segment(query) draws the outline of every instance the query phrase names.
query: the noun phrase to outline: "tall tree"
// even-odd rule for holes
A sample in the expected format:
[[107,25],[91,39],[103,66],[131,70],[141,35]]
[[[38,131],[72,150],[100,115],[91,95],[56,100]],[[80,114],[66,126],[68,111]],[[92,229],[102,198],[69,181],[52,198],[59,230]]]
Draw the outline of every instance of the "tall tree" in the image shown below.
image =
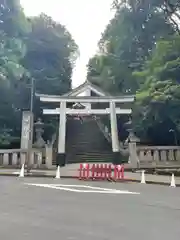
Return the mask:
[[[174,30],[170,22],[165,17],[164,13],[158,10],[160,6],[153,4],[148,4],[148,1],[141,1],[143,4],[135,6],[134,4],[130,5],[124,4],[118,8],[114,18],[113,18],[103,34],[99,44],[100,54],[95,59],[97,60],[91,60],[90,63],[95,62],[97,67],[100,58],[104,59],[104,67],[99,75],[95,76],[96,78],[95,82],[102,82],[102,87],[106,86],[113,91],[117,91],[122,93],[131,92],[135,93],[138,88],[138,85],[131,73],[136,70],[140,70],[150,55],[152,50],[159,39],[165,38],[169,35],[173,34]],[[94,68],[96,67],[90,64],[88,70],[88,77],[94,79]],[[105,76],[105,69],[105,68],[108,75]],[[101,80],[105,78],[106,80]]]
[[[51,94],[58,94],[63,93],[71,88],[71,75],[74,61],[77,54],[77,46],[68,31],[61,24],[57,23],[47,16],[43,14],[38,17],[27,19],[25,16],[18,0],[0,0],[0,33],[1,37],[0,44],[0,109],[1,113],[0,120],[0,146],[10,144],[15,139],[19,140],[20,136],[21,120],[22,111],[29,109],[30,103],[30,94],[33,80],[37,92]],[[34,104],[34,111],[37,117],[38,116],[43,105],[38,102]]]
[[[88,66],[88,78],[95,83],[114,93],[121,94],[137,93],[137,99],[134,110],[134,117],[135,129],[140,137],[156,144],[168,144],[173,141],[173,135],[170,129],[178,129],[178,119],[177,112],[178,100],[176,99],[179,89],[177,84],[179,63],[178,56],[179,52],[178,45],[178,37],[169,37],[179,33],[176,23],[179,7],[179,1],[170,2],[158,0],[126,0],[118,1],[114,1],[116,12],[115,16],[110,22],[105,30],[99,43],[99,53],[90,60]],[[172,108],[172,119],[169,115],[171,106]],[[163,137],[166,129],[167,138]],[[169,57],[169,59],[163,59],[164,56]],[[167,7],[171,5],[171,10]],[[172,56],[170,53],[172,50]]]
[[[38,93],[59,95],[65,93],[71,89],[71,78],[73,65],[76,58],[78,54],[78,48],[76,44],[69,33],[64,26],[59,23],[55,22],[52,18],[42,13],[40,16],[29,19],[32,27],[32,31],[28,35],[26,43],[27,47],[27,52],[23,61],[24,66],[30,73],[30,78],[24,79],[26,86],[31,86],[33,80],[34,84],[34,91]],[[54,131],[56,127],[56,122],[54,118],[49,119],[42,115],[42,109],[49,105],[43,103],[39,101],[39,99],[34,98],[34,107],[33,111],[36,118],[40,116],[46,124],[51,126],[51,129],[49,127],[46,132],[49,133],[48,129]],[[27,94],[23,94],[24,109],[29,108],[30,100],[30,89],[26,88]]]
[[0,144],[8,142],[11,138],[12,132],[16,132],[20,127],[19,117],[20,115],[19,110],[16,103],[18,102],[17,93],[17,87],[20,79],[26,74],[26,70],[21,63],[21,59],[25,56],[26,48],[24,43],[24,39],[26,35],[29,30],[29,25],[21,8],[18,0],[14,1],[2,0],[0,6],[0,33],[1,37],[0,44],[0,86],[0,112],[1,110],[0,124],[1,128],[0,133]]
[[131,11],[136,11],[139,9],[143,9],[143,6],[146,5],[150,6],[154,6],[158,8],[158,11],[162,11],[164,14],[167,20],[172,22],[174,27],[176,31],[180,33],[179,23],[180,19],[180,12],[179,14],[180,6],[180,1],[178,0],[145,0],[147,1],[141,0],[114,0],[112,5],[113,7],[114,8],[118,10],[123,6],[125,6],[131,9]]
[[153,53],[151,58],[146,64],[143,71],[134,73],[135,76],[142,80],[142,84],[137,94],[137,108],[135,112],[135,128],[138,133],[153,142],[157,144],[170,144],[173,142],[175,143],[173,132],[177,135],[176,137],[180,135],[180,115],[179,111],[180,105],[180,78],[179,80],[180,72],[180,36],[175,35],[166,40],[158,42],[156,48]]
[[[27,47],[27,52],[25,57],[23,63],[26,68],[30,72],[31,80],[34,79],[35,91],[39,93],[48,94],[61,94],[67,92],[71,87],[71,78],[73,63],[76,57],[78,52],[78,48],[71,36],[69,32],[60,23],[56,23],[53,19],[42,13],[40,16],[32,18],[30,20],[32,26],[32,30],[29,34],[26,41]],[[36,101],[35,108],[35,113],[39,114],[40,109],[43,105],[37,102]]]
[[49,94],[58,94],[66,92],[70,89],[71,85],[71,80],[73,57],[77,52],[77,46],[69,33],[61,24],[57,23],[51,18],[44,14],[39,15],[41,16],[30,19],[32,26],[32,30],[28,36],[27,42],[27,53],[24,59],[24,63],[26,67],[30,72],[32,77],[34,77],[36,81],[36,89],[41,92]]

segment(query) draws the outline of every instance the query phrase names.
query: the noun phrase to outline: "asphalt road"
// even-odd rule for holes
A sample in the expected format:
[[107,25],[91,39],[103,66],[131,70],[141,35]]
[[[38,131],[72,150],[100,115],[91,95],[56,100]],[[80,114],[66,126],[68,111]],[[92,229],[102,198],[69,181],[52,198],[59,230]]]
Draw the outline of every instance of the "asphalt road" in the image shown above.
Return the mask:
[[[39,179],[25,178],[21,179],[13,177],[0,177],[0,239],[36,240],[52,240],[56,239],[65,240],[120,240],[148,240],[152,239],[167,240],[171,239],[175,240],[179,240],[180,232],[180,188],[173,189],[167,186],[145,185],[134,183],[129,184],[111,183],[101,183],[95,182],[89,183],[72,180]],[[89,185],[87,187],[77,185]],[[121,192],[120,190],[125,191],[130,192]],[[111,191],[115,189],[118,191]]]

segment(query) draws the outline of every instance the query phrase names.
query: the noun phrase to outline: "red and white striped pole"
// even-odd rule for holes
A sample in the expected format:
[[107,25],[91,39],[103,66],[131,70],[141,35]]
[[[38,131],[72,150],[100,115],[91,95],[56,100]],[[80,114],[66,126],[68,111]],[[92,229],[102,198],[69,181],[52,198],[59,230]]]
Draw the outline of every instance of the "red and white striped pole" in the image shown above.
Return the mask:
[[81,181],[82,177],[83,165],[81,162],[79,169],[79,178]]

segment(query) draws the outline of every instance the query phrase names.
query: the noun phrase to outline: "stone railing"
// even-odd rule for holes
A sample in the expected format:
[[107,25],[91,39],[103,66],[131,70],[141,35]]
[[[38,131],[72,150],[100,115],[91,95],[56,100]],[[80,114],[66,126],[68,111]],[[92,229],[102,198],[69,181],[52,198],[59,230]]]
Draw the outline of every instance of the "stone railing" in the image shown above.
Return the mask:
[[104,124],[103,124],[101,120],[95,117],[96,118],[94,118],[100,130],[104,135],[105,138],[110,142],[111,142],[111,133],[109,131],[108,127]]
[[[0,150],[0,167],[7,167],[20,168],[23,163],[27,164],[28,155],[28,153],[26,150],[18,149],[11,149],[9,150]],[[32,168],[41,168],[46,167],[45,162],[45,160],[43,160],[43,151],[38,150],[36,149],[32,149],[30,154],[30,160],[28,163]]]
[[140,166],[158,167],[164,167],[169,166],[180,167],[180,147],[178,146],[137,146],[137,153],[139,161]]
[[[108,127],[103,123],[102,122],[99,118],[98,120],[96,117],[94,118],[100,130],[103,134],[104,136],[108,141],[109,142],[111,143],[112,142],[111,133],[109,131]],[[124,148],[123,144],[121,143],[123,142],[119,142],[119,146],[120,152],[123,156],[127,156],[129,152],[128,149],[129,148]]]
[[[52,163],[52,147],[47,146],[46,149],[40,150],[36,149],[32,149],[30,156],[30,161],[28,161],[28,155],[27,151],[19,149],[1,150],[0,151],[0,167],[11,168],[20,168],[23,163],[27,164],[27,160],[31,168],[34,169],[42,168],[51,169],[55,167]],[[173,167],[180,168],[180,146],[137,146],[137,154],[139,162],[139,167],[141,168],[143,167],[148,168],[169,167]]]

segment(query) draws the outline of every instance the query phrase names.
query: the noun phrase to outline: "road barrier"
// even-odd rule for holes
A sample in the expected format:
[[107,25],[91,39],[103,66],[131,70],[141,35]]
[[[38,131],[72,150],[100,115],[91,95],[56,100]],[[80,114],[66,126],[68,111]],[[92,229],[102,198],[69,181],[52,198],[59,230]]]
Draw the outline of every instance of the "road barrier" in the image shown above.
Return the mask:
[[122,165],[104,164],[80,164],[79,171],[79,179],[82,180],[89,180],[87,179],[96,180],[111,180],[116,181],[125,179],[124,178],[124,166]]

